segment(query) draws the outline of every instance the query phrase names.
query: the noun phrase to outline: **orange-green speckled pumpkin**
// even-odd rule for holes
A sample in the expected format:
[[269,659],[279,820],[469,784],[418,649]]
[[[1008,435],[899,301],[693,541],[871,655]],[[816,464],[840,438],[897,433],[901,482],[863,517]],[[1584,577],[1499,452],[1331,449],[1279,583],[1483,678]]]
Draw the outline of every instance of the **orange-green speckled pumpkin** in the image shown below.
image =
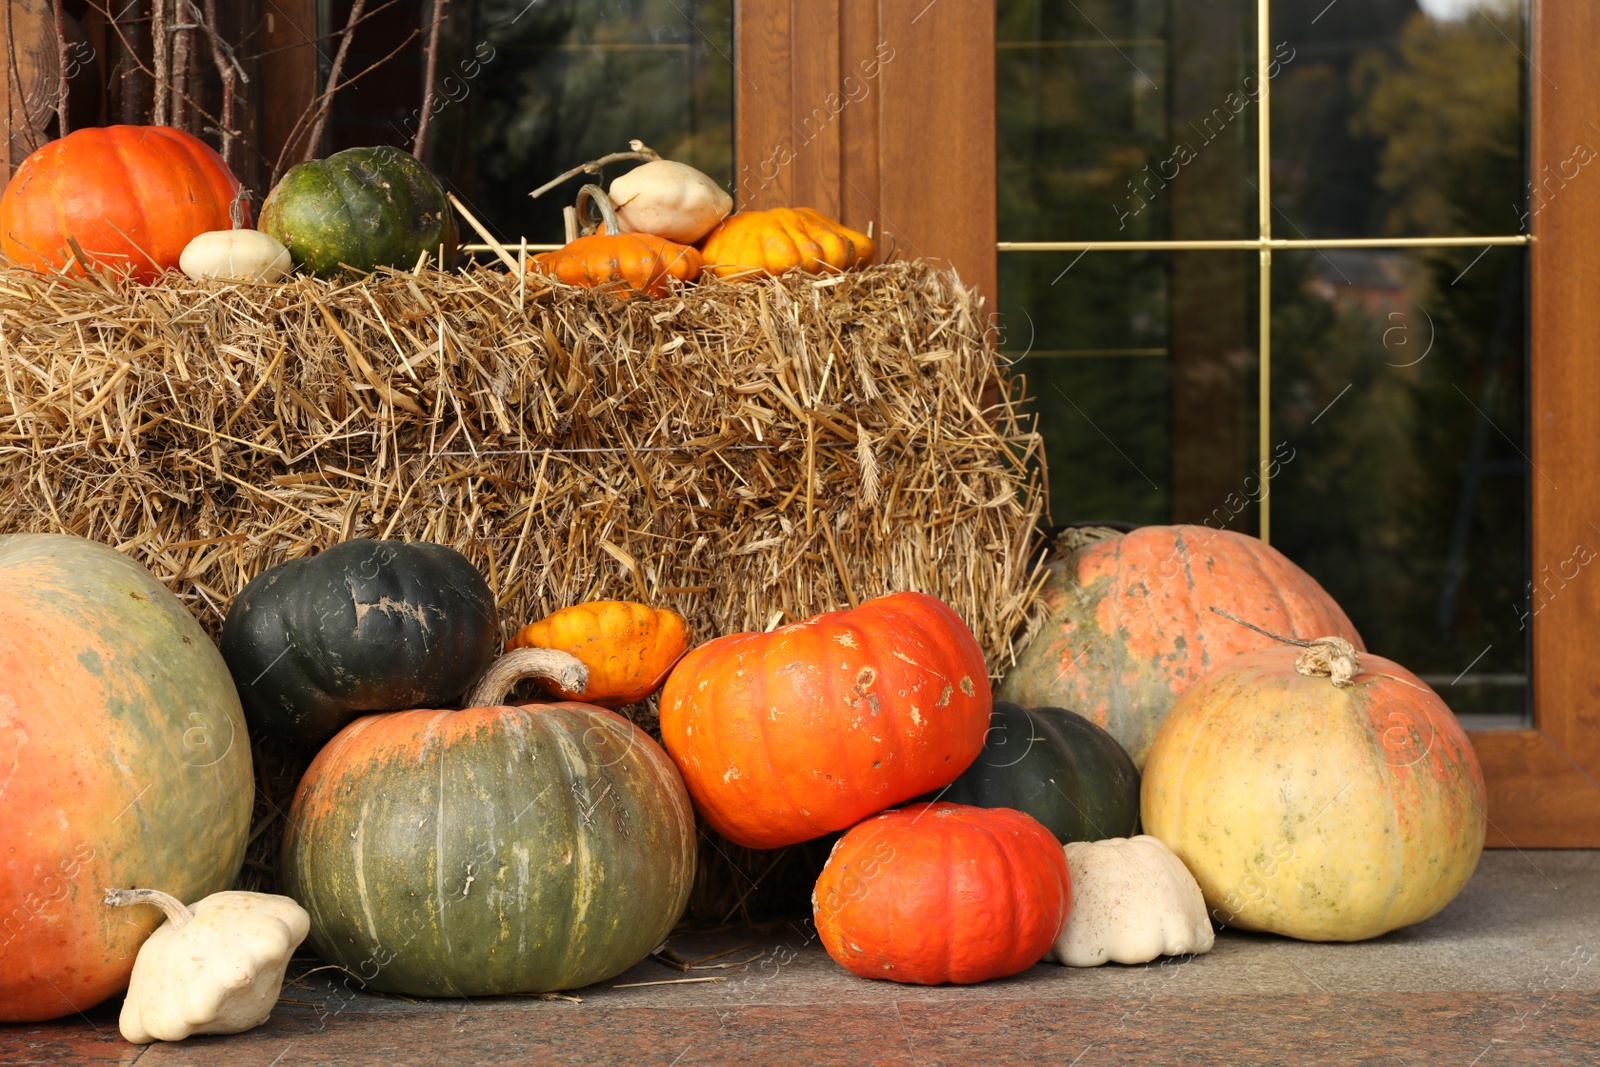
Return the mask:
[[1210,670],[1242,653],[1272,645],[1271,639],[1209,611],[1214,606],[1274,633],[1303,639],[1337,634],[1364,648],[1349,618],[1315,580],[1274,549],[1255,538],[1201,526],[1152,526],[1094,543],[1054,563],[1040,597],[1047,621],[1000,685],[995,697],[1029,706],[1061,706],[1077,712],[1111,733],[1141,767],[1158,727],[1177,698]]
[[112,910],[101,903],[106,887],[160,886],[187,903],[229,887],[242,865],[254,793],[250,751],[238,696],[219,652],[183,604],[138,563],[104,545],[65,534],[0,535],[0,1022],[37,1021],[85,1010],[126,988],[138,948],[163,917],[154,905]]
[[1485,787],[1478,760],[1452,712],[1419,678],[1389,660],[1320,644],[1304,651],[1282,645],[1243,655],[1187,690],[1164,722],[1144,767],[1141,808],[1144,830],[1173,849],[1198,880],[1215,920],[1230,925],[1318,941],[1361,941],[1422,920],[1441,910],[1471,878],[1486,838]]

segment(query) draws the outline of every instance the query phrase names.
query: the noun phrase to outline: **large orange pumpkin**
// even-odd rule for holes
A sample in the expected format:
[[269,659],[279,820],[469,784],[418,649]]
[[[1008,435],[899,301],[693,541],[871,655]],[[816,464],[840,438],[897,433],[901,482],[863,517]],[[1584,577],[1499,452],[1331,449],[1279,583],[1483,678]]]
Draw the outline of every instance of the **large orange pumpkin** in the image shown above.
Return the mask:
[[183,605],[143,567],[106,546],[68,535],[0,536],[0,1022],[36,1021],[83,1011],[126,988],[138,948],[163,916],[154,906],[112,910],[101,903],[106,888],[158,885],[187,902],[229,887],[242,865],[254,793],[248,740],[237,693],[218,650]]
[[[82,128],[35,151],[16,170],[0,199],[0,253],[23,267],[44,271],[62,268],[69,260],[68,237],[75,238],[94,265],[148,283],[161,271],[178,269],[181,252],[198,233],[232,228],[230,209],[240,185],[217,153],[192,135],[166,126]],[[250,225],[247,210],[242,224]]]
[[882,814],[853,828],[836,844],[818,881],[812,899],[816,929],[825,948],[834,960],[857,976],[919,984],[972,983],[1019,973],[1040,961],[1063,929],[1071,908],[1071,878],[1063,849],[1053,834],[1031,816],[1009,809],[935,803],[914,805]]
[[1145,832],[1160,839],[1180,857],[1198,881],[1214,918],[1225,924],[1317,941],[1366,939],[1422,920],[1441,910],[1471,878],[1486,838],[1485,785],[1477,758],[1453,713],[1420,679],[1391,661],[1332,643],[1319,643],[1304,651],[1278,645],[1241,656],[1186,691],[1159,731],[1143,773],[1141,810]]
[[1149,526],[1087,545],[1052,564],[1040,597],[1046,622],[1001,683],[997,697],[1028,706],[1048,705],[1070,708],[1111,732],[1141,767],[1158,728],[1177,698],[1209,671],[1243,653],[1272,645],[1272,639],[1210,611],[1213,606],[1275,633],[1302,638],[1337,635],[1365,647],[1345,613],[1311,576],[1257,538],[1201,526]]
[[981,753],[993,704],[982,652],[970,631],[947,605],[925,593],[905,592],[874,599],[853,610],[825,614],[769,632],[731,635],[701,645],[683,657],[663,687],[660,714],[663,743],[679,766],[698,810],[709,824],[730,841],[756,849],[792,844],[848,827],[873,813],[950,783]]
[[684,618],[676,613],[626,601],[596,601],[565,608],[519,630],[508,644],[508,648],[552,648],[573,655],[588,668],[588,683],[580,690],[568,691],[546,683],[544,687],[557,697],[613,708],[644,700],[661,686],[669,671],[687,649],[689,638]]

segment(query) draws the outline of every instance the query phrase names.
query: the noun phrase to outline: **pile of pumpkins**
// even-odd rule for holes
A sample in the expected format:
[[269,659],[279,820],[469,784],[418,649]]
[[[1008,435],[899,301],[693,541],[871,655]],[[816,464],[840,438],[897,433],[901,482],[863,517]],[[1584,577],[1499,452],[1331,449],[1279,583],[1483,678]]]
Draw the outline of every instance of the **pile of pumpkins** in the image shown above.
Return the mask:
[[[828,954],[858,976],[918,983],[975,982],[1016,973],[1046,958],[1079,967],[1209,951],[1215,923],[1315,940],[1367,939],[1435,914],[1470,878],[1484,841],[1484,784],[1474,753],[1449,710],[1423,682],[1394,663],[1366,653],[1344,613],[1308,575],[1252,537],[1181,526],[1145,528],[1076,550],[1052,565],[1043,594],[1046,620],[993,697],[984,658],[968,627],[937,598],[904,591],[765,632],[725,635],[695,646],[681,616],[642,604],[603,601],[564,608],[502,640],[494,593],[464,556],[438,544],[355,540],[262,572],[235,596],[217,648],[153,575],[108,547],[61,534],[0,537],[0,815],[14,831],[0,865],[0,1021],[43,1019],[86,1008],[128,986],[121,1028],[132,1041],[247,1029],[268,1017],[289,956],[302,939],[374,989],[438,997],[570,989],[620,974],[664,941],[681,917],[696,870],[696,816],[733,843],[768,850],[843,831],[813,890],[814,920]],[[226,891],[243,862],[253,794],[246,725],[316,752],[288,813],[280,871],[287,897]],[[614,710],[659,692],[661,745]],[[544,699],[508,704],[512,686],[530,679]],[[183,1011],[154,990],[182,986]]]
[[[160,126],[85,127],[43,146],[21,163],[0,197],[0,253],[19,266],[41,271],[94,267],[148,284],[177,268],[193,279],[276,282],[295,269],[321,277],[388,267],[410,270],[430,261],[445,269],[455,262],[460,235],[444,185],[409,153],[387,146],[352,148],[294,166],[281,179],[262,204],[258,228],[253,229],[246,195],[226,163],[205,143],[181,130]],[[624,296],[659,296],[706,273],[738,279],[787,271],[838,272],[870,261],[871,239],[804,206],[731,214],[732,198],[698,169],[646,153],[649,161],[612,182],[609,194],[596,185],[583,186],[579,206],[592,202],[602,214],[596,231],[531,259],[528,268],[566,284],[605,289]]]

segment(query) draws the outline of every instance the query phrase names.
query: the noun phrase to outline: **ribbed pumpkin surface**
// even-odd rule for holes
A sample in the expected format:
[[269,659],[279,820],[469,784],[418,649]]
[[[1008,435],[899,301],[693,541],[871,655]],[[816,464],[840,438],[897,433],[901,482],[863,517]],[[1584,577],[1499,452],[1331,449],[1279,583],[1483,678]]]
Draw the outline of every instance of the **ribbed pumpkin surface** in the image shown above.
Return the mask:
[[379,990],[425,996],[477,996],[575,988],[613,976],[635,964],[665,939],[686,906],[696,858],[694,818],[682,781],[661,748],[628,721],[604,709],[569,703],[445,711],[411,711],[367,716],[347,726],[322,751],[305,774],[291,810],[281,866],[289,892],[312,916],[311,942],[322,957],[342,965]]
[[126,987],[137,949],[162,918],[157,908],[109,909],[100,902],[106,887],[157,886],[188,902],[229,887],[242,865],[254,792],[249,745],[237,695],[221,657],[188,610],[144,568],[108,547],[66,534],[0,536],[0,1022],[42,1020],[86,1009]]
[[1166,720],[1151,750],[1142,785],[1143,827],[1178,854],[1198,881],[1214,918],[1222,923],[1310,940],[1359,941],[1422,920],[1452,900],[1472,875],[1486,838],[1485,786],[1477,758],[1452,712],[1417,676],[1381,656],[1361,655],[1361,671],[1347,689],[1294,671],[1298,649],[1279,646],[1242,656],[1186,692]]
[[1049,705],[1070,708],[1110,732],[1141,768],[1157,730],[1177,697],[1209,671],[1243,653],[1272,645],[1273,640],[1210,611],[1214,606],[1272,632],[1299,639],[1340,635],[1363,649],[1360,637],[1344,612],[1312,577],[1268,545],[1245,535],[1198,526],[1147,527],[1091,545],[1052,566],[1040,597],[1047,621],[1001,683],[996,697],[1029,706]]
[[240,186],[222,159],[206,144],[183,131],[161,126],[115,126],[81,129],[41,147],[21,163],[0,198],[0,253],[29,269],[54,270],[67,264],[67,237],[74,237],[94,263],[115,273],[131,272],[138,281],[149,283],[162,271],[177,269],[182,251],[199,232],[231,229],[230,207]]
[[921,984],[970,983],[1016,974],[1038,962],[1059,936],[1071,911],[1071,878],[1062,847],[1045,827],[1023,812],[939,803],[914,805],[881,814],[851,829],[836,845],[818,881],[813,896],[814,919],[822,944],[837,963],[861,977]]
[[663,742],[682,771],[697,808],[711,826],[730,841],[752,848],[774,848],[844,829],[877,812],[949,783],[970,765],[981,750],[993,702],[982,653],[970,631],[947,605],[926,594],[907,592],[876,598],[853,610],[828,613],[766,633],[734,634],[699,645],[678,662],[662,691],[660,719]]

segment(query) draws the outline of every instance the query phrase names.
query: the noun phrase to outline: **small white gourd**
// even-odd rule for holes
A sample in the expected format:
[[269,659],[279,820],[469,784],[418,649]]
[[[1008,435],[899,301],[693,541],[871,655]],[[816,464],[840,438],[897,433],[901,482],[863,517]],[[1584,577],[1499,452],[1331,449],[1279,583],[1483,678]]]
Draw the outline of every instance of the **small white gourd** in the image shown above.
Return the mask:
[[194,237],[180,254],[179,267],[186,276],[197,281],[215,279],[237,281],[277,282],[293,268],[292,258],[286,247],[271,235],[244,226],[243,203],[251,194],[242,189],[230,207],[233,229],[203,232]]
[[244,1032],[266,1022],[278,999],[289,958],[309,932],[309,914],[286,896],[235,891],[217,892],[189,907],[161,891],[108,889],[105,899],[107,905],[155,904],[165,912],[168,920],[154,931],[138,951],[119,1021],[119,1030],[128,1042],[179,1041],[193,1034],[228,1034]]
[[651,234],[681,244],[695,244],[732,211],[733,198],[710,177],[690,166],[670,160],[657,159],[645,163],[616,179],[610,184],[609,197],[624,231]]
[[1214,934],[1199,885],[1181,860],[1156,838],[1142,835],[1131,838],[1116,838],[1095,842],[1073,842],[1064,846],[1071,877],[1073,900],[1066,927],[1045,959],[1076,967],[1093,967],[1109,961],[1127,964],[1146,963],[1162,955],[1205,954],[1213,948]]

